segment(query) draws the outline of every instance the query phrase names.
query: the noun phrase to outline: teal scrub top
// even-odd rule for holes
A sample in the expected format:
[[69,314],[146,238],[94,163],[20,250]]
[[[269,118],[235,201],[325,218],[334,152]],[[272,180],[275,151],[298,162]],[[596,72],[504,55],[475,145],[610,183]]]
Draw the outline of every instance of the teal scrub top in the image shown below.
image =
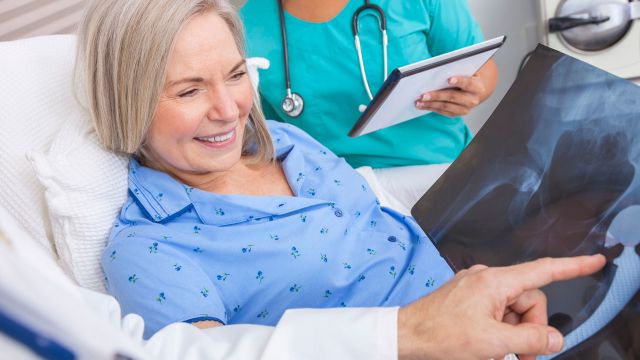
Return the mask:
[[[263,109],[267,118],[286,122],[300,127],[355,167],[367,165],[376,168],[424,164],[446,163],[453,161],[470,141],[472,135],[461,117],[451,118],[433,113],[372,133],[355,138],[346,135],[360,117],[359,104],[368,104],[370,100],[363,85],[351,27],[352,15],[365,1],[351,0],[336,17],[324,23],[315,23],[304,21],[285,12],[291,82],[292,90],[302,95],[305,100],[305,109],[299,117],[291,118],[282,111],[281,104],[286,92],[278,0],[249,0],[241,10],[247,33],[247,54],[251,57],[264,57],[270,60],[271,68],[260,72],[260,87]],[[371,2],[382,7],[387,19],[389,72],[398,67],[458,49],[482,41],[483,35],[477,23],[471,14],[466,0],[375,0]],[[378,21],[373,15],[360,16],[360,35],[364,61],[369,83],[374,94],[383,83],[383,55]]]

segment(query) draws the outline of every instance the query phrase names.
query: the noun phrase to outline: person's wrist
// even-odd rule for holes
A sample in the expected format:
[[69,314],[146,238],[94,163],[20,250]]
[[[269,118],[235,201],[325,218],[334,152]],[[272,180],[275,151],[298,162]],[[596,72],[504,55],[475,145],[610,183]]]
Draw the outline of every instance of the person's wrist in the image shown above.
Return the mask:
[[487,83],[487,79],[483,78],[484,77],[477,75],[472,76],[476,78],[480,85],[480,87],[477,94],[479,100],[478,104],[474,105],[476,106],[482,103],[490,96],[492,92]]
[[401,307],[398,311],[398,323],[397,327],[398,345],[398,360],[427,359],[435,358],[435,353],[429,339],[428,334],[421,331],[424,326],[424,318],[418,315],[411,304],[405,307]]
[[415,351],[411,345],[416,341],[412,339],[413,335],[411,330],[410,332],[409,320],[407,319],[406,308],[402,307],[398,310],[398,322],[397,326],[398,346],[398,360],[406,360],[410,359],[415,358]]

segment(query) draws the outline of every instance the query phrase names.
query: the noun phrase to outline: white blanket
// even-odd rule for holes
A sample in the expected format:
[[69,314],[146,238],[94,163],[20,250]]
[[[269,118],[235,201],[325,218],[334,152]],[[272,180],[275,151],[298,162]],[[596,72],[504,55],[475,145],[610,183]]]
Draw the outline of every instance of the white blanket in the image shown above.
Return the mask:
[[[43,337],[56,342],[71,351],[80,359],[113,359],[116,353],[139,359],[395,359],[397,355],[397,308],[352,309],[301,309],[287,311],[276,327],[249,325],[234,325],[202,330],[186,323],[174,323],[161,330],[147,341],[142,340],[143,320],[133,313],[121,318],[120,306],[112,297],[80,288],[71,281],[44,250],[30,239],[16,224],[11,223],[4,209],[0,208],[0,311]],[[13,338],[11,332],[3,332],[0,325],[0,347],[7,358],[18,359],[38,358]]]

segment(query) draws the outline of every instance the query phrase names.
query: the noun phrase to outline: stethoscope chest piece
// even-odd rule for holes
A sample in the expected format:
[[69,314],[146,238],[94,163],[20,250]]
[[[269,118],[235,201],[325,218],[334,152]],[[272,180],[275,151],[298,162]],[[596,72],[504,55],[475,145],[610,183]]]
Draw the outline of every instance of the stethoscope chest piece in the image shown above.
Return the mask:
[[304,108],[304,100],[299,94],[295,93],[290,93],[283,99],[282,104],[282,109],[288,116],[293,117],[297,117],[303,112]]

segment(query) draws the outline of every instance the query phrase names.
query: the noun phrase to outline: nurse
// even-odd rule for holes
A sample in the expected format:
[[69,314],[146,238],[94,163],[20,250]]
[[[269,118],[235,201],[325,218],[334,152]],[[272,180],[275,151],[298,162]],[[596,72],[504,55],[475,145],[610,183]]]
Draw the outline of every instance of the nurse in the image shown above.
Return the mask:
[[[359,105],[370,103],[369,89],[373,96],[383,83],[385,76],[395,68],[477,43],[484,39],[480,29],[470,12],[466,0],[425,0],[405,1],[383,0],[368,1],[356,0],[281,0],[249,0],[241,10],[247,33],[249,55],[268,58],[271,63],[270,69],[261,73],[261,91],[263,107],[267,118],[290,123],[303,129],[355,167],[365,166],[384,168],[452,162],[470,141],[472,135],[461,117],[490,96],[496,86],[497,70],[494,62],[490,61],[473,77],[454,77],[450,79],[451,87],[456,89],[425,93],[421,99],[415,99],[417,108],[434,111],[417,119],[356,138],[346,136],[360,115]],[[285,112],[282,101],[287,95],[287,71],[289,75],[291,91],[304,98],[304,109],[299,115]],[[362,63],[355,45],[352,25],[354,21],[358,24]],[[385,22],[389,47],[383,47],[381,27]],[[288,63],[285,67],[284,45],[285,38]]]

